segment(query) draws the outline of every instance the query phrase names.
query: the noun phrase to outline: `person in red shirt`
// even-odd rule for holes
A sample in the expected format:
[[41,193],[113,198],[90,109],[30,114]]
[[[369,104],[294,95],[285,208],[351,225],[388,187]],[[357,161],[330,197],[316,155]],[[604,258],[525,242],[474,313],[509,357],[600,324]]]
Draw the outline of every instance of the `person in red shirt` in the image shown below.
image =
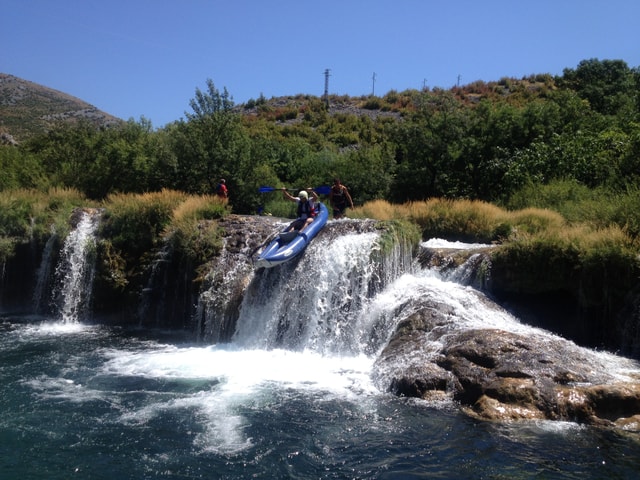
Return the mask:
[[228,190],[226,184],[225,178],[221,178],[223,179],[220,179],[219,183],[216,188],[216,192],[219,197],[226,199],[228,198]]

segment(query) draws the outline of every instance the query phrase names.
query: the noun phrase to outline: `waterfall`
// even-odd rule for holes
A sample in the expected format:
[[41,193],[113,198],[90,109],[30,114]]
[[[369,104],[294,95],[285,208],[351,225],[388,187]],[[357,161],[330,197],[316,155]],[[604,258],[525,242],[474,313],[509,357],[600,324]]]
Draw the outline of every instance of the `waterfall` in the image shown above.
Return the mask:
[[245,348],[285,348],[291,350],[310,350],[321,353],[342,354],[358,354],[366,352],[373,326],[360,314],[364,306],[395,274],[388,269],[395,267],[401,270],[403,263],[394,249],[388,256],[378,255],[379,233],[344,234],[335,238],[324,236],[315,240],[300,258],[275,268],[258,272],[245,293],[236,330],[233,339],[234,343]]
[[53,249],[57,239],[54,224],[51,227],[51,234],[45,245],[40,264],[36,274],[36,283],[33,294],[34,312],[37,313],[41,313],[45,309],[46,295],[50,282],[51,268]]
[[55,285],[53,295],[53,303],[60,320],[64,323],[74,323],[85,320],[89,316],[93,281],[95,270],[95,237],[100,219],[100,212],[96,210],[83,209],[76,227],[71,231],[64,243],[55,273]]
[[198,339],[213,342],[226,342],[230,340],[234,332],[238,310],[248,284],[253,274],[253,266],[251,261],[252,245],[260,242],[256,233],[249,231],[241,245],[225,237],[223,241],[223,248],[219,257],[214,260],[205,278],[203,288],[199,296],[193,319],[197,330]]
[[166,267],[170,262],[173,252],[173,246],[169,235],[164,241],[162,248],[156,252],[155,257],[151,264],[147,282],[141,292],[140,303],[138,307],[138,316],[141,324],[148,322],[152,325],[160,325],[162,316],[166,313],[167,304],[166,297],[168,292],[166,287],[168,271]]

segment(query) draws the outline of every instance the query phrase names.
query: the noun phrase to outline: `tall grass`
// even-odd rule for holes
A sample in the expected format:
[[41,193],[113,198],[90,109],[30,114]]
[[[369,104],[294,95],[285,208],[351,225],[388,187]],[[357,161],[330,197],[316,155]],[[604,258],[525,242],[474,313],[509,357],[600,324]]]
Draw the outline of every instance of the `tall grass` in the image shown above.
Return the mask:
[[123,279],[134,277],[147,267],[154,252],[168,241],[171,242],[177,254],[189,260],[203,262],[219,251],[221,243],[217,225],[203,222],[220,218],[228,212],[228,204],[215,196],[194,196],[181,192],[170,190],[141,194],[117,194],[109,196],[103,203],[105,212],[100,232],[103,239],[102,246],[102,257],[113,277]]
[[171,221],[174,209],[187,198],[186,194],[176,191],[164,190],[159,192],[140,194],[114,194],[107,197],[103,203],[105,211],[103,222],[101,226],[101,236],[110,240],[114,247],[136,258],[157,246],[162,234]]
[[209,220],[218,219],[224,217],[228,212],[228,203],[217,196],[207,195],[202,195],[198,196],[190,196],[186,198],[173,209],[173,218],[174,222],[178,222],[186,220],[198,220],[202,219]]
[[382,200],[373,201],[349,211],[349,216],[356,218],[373,218],[379,220],[404,219],[416,223],[421,229],[423,238],[441,237],[453,240],[490,242],[503,240],[510,235],[512,227],[509,223],[509,214],[500,208],[486,202],[463,200],[432,199],[421,202],[411,202],[403,204],[391,204]]
[[380,200],[373,201],[349,211],[349,216],[355,218],[373,218],[378,220],[405,219],[416,223],[421,229],[423,238],[439,237],[454,240],[505,243],[517,241],[559,241],[572,244],[578,248],[594,248],[614,244],[634,249],[635,242],[627,227],[623,227],[612,221],[603,226],[598,222],[569,222],[559,213],[547,208],[537,208],[529,207],[513,211],[504,209],[487,202],[464,200],[430,199],[422,202],[410,202],[403,204],[393,204]]
[[183,257],[196,264],[202,264],[219,253],[222,247],[222,238],[216,222],[207,222],[207,220],[214,220],[222,218],[227,213],[229,208],[227,202],[216,196],[190,196],[174,209],[172,221],[167,231],[175,248],[180,252]]
[[21,242],[48,237],[53,229],[61,236],[65,236],[68,229],[68,220],[74,208],[81,206],[91,206],[89,201],[79,192],[73,189],[52,189],[46,192],[36,190],[19,189],[0,191],[0,237],[11,237],[17,242]]
[[632,237],[640,237],[640,187],[632,184],[621,190],[604,187],[592,189],[573,180],[557,180],[544,185],[534,184],[527,185],[513,195],[506,204],[507,209],[516,210],[531,207],[551,209],[561,214],[570,224],[585,223],[592,225],[596,229],[606,228],[612,225],[616,225],[622,228]]

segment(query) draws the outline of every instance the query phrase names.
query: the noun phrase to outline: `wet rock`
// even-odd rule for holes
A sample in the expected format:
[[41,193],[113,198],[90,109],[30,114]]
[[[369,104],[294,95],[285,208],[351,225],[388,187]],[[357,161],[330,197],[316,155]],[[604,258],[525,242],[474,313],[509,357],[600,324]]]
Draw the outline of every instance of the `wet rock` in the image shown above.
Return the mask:
[[614,422],[617,427],[623,430],[634,432],[640,432],[640,415],[636,415],[626,418],[620,418]]
[[435,299],[425,299],[422,306],[399,324],[389,343],[376,361],[374,378],[379,387],[398,395],[428,399],[438,394],[457,400],[470,415],[489,420],[543,419],[573,421],[597,425],[616,426],[630,430],[638,430],[640,415],[640,378],[630,378],[609,372],[606,364],[597,353],[577,346],[572,342],[542,331],[538,334],[526,334],[488,328],[462,328],[454,310]]

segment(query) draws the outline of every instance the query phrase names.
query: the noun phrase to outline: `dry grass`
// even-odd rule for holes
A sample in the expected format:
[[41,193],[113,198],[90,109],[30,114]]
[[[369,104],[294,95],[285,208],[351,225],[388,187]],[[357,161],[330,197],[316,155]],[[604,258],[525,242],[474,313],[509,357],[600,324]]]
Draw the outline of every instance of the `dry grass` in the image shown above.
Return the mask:
[[465,200],[430,199],[422,202],[408,202],[404,204],[391,204],[382,200],[373,201],[349,211],[349,216],[355,218],[373,218],[379,220],[405,219],[414,222],[421,228],[423,238],[440,237],[450,239],[490,242],[529,241],[571,245],[579,249],[610,248],[614,245],[631,248],[634,242],[632,238],[621,228],[613,224],[604,227],[590,223],[568,223],[561,214],[549,209],[539,208],[529,208],[513,211],[506,210],[487,202]]
[[489,203],[477,201],[463,200],[430,199],[422,202],[410,202],[403,204],[391,204],[382,200],[370,202],[349,212],[349,216],[359,218],[372,218],[380,220],[403,219],[416,223],[421,229],[424,237],[442,237],[460,239],[472,239],[486,241],[494,240],[503,235],[504,225],[509,216],[507,212]]
[[562,215],[556,212],[546,209],[530,208],[519,210],[506,212],[508,224],[512,226],[511,231],[510,240],[522,239],[522,237],[540,234],[545,235],[557,235],[562,233],[567,227],[567,223]]
[[215,195],[202,195],[200,196],[192,196],[188,197],[173,210],[173,217],[174,221],[179,222],[185,220],[210,219],[222,218],[227,213],[228,207],[228,202]]
[[352,218],[370,218],[378,220],[386,221],[394,219],[408,218],[408,213],[403,211],[404,207],[405,206],[392,204],[384,200],[375,200],[350,210],[348,216]]
[[118,193],[109,195],[104,202],[105,207],[116,212],[120,210],[135,210],[154,205],[161,206],[171,211],[187,198],[188,194],[172,190],[163,190],[159,192],[153,192],[138,194]]

